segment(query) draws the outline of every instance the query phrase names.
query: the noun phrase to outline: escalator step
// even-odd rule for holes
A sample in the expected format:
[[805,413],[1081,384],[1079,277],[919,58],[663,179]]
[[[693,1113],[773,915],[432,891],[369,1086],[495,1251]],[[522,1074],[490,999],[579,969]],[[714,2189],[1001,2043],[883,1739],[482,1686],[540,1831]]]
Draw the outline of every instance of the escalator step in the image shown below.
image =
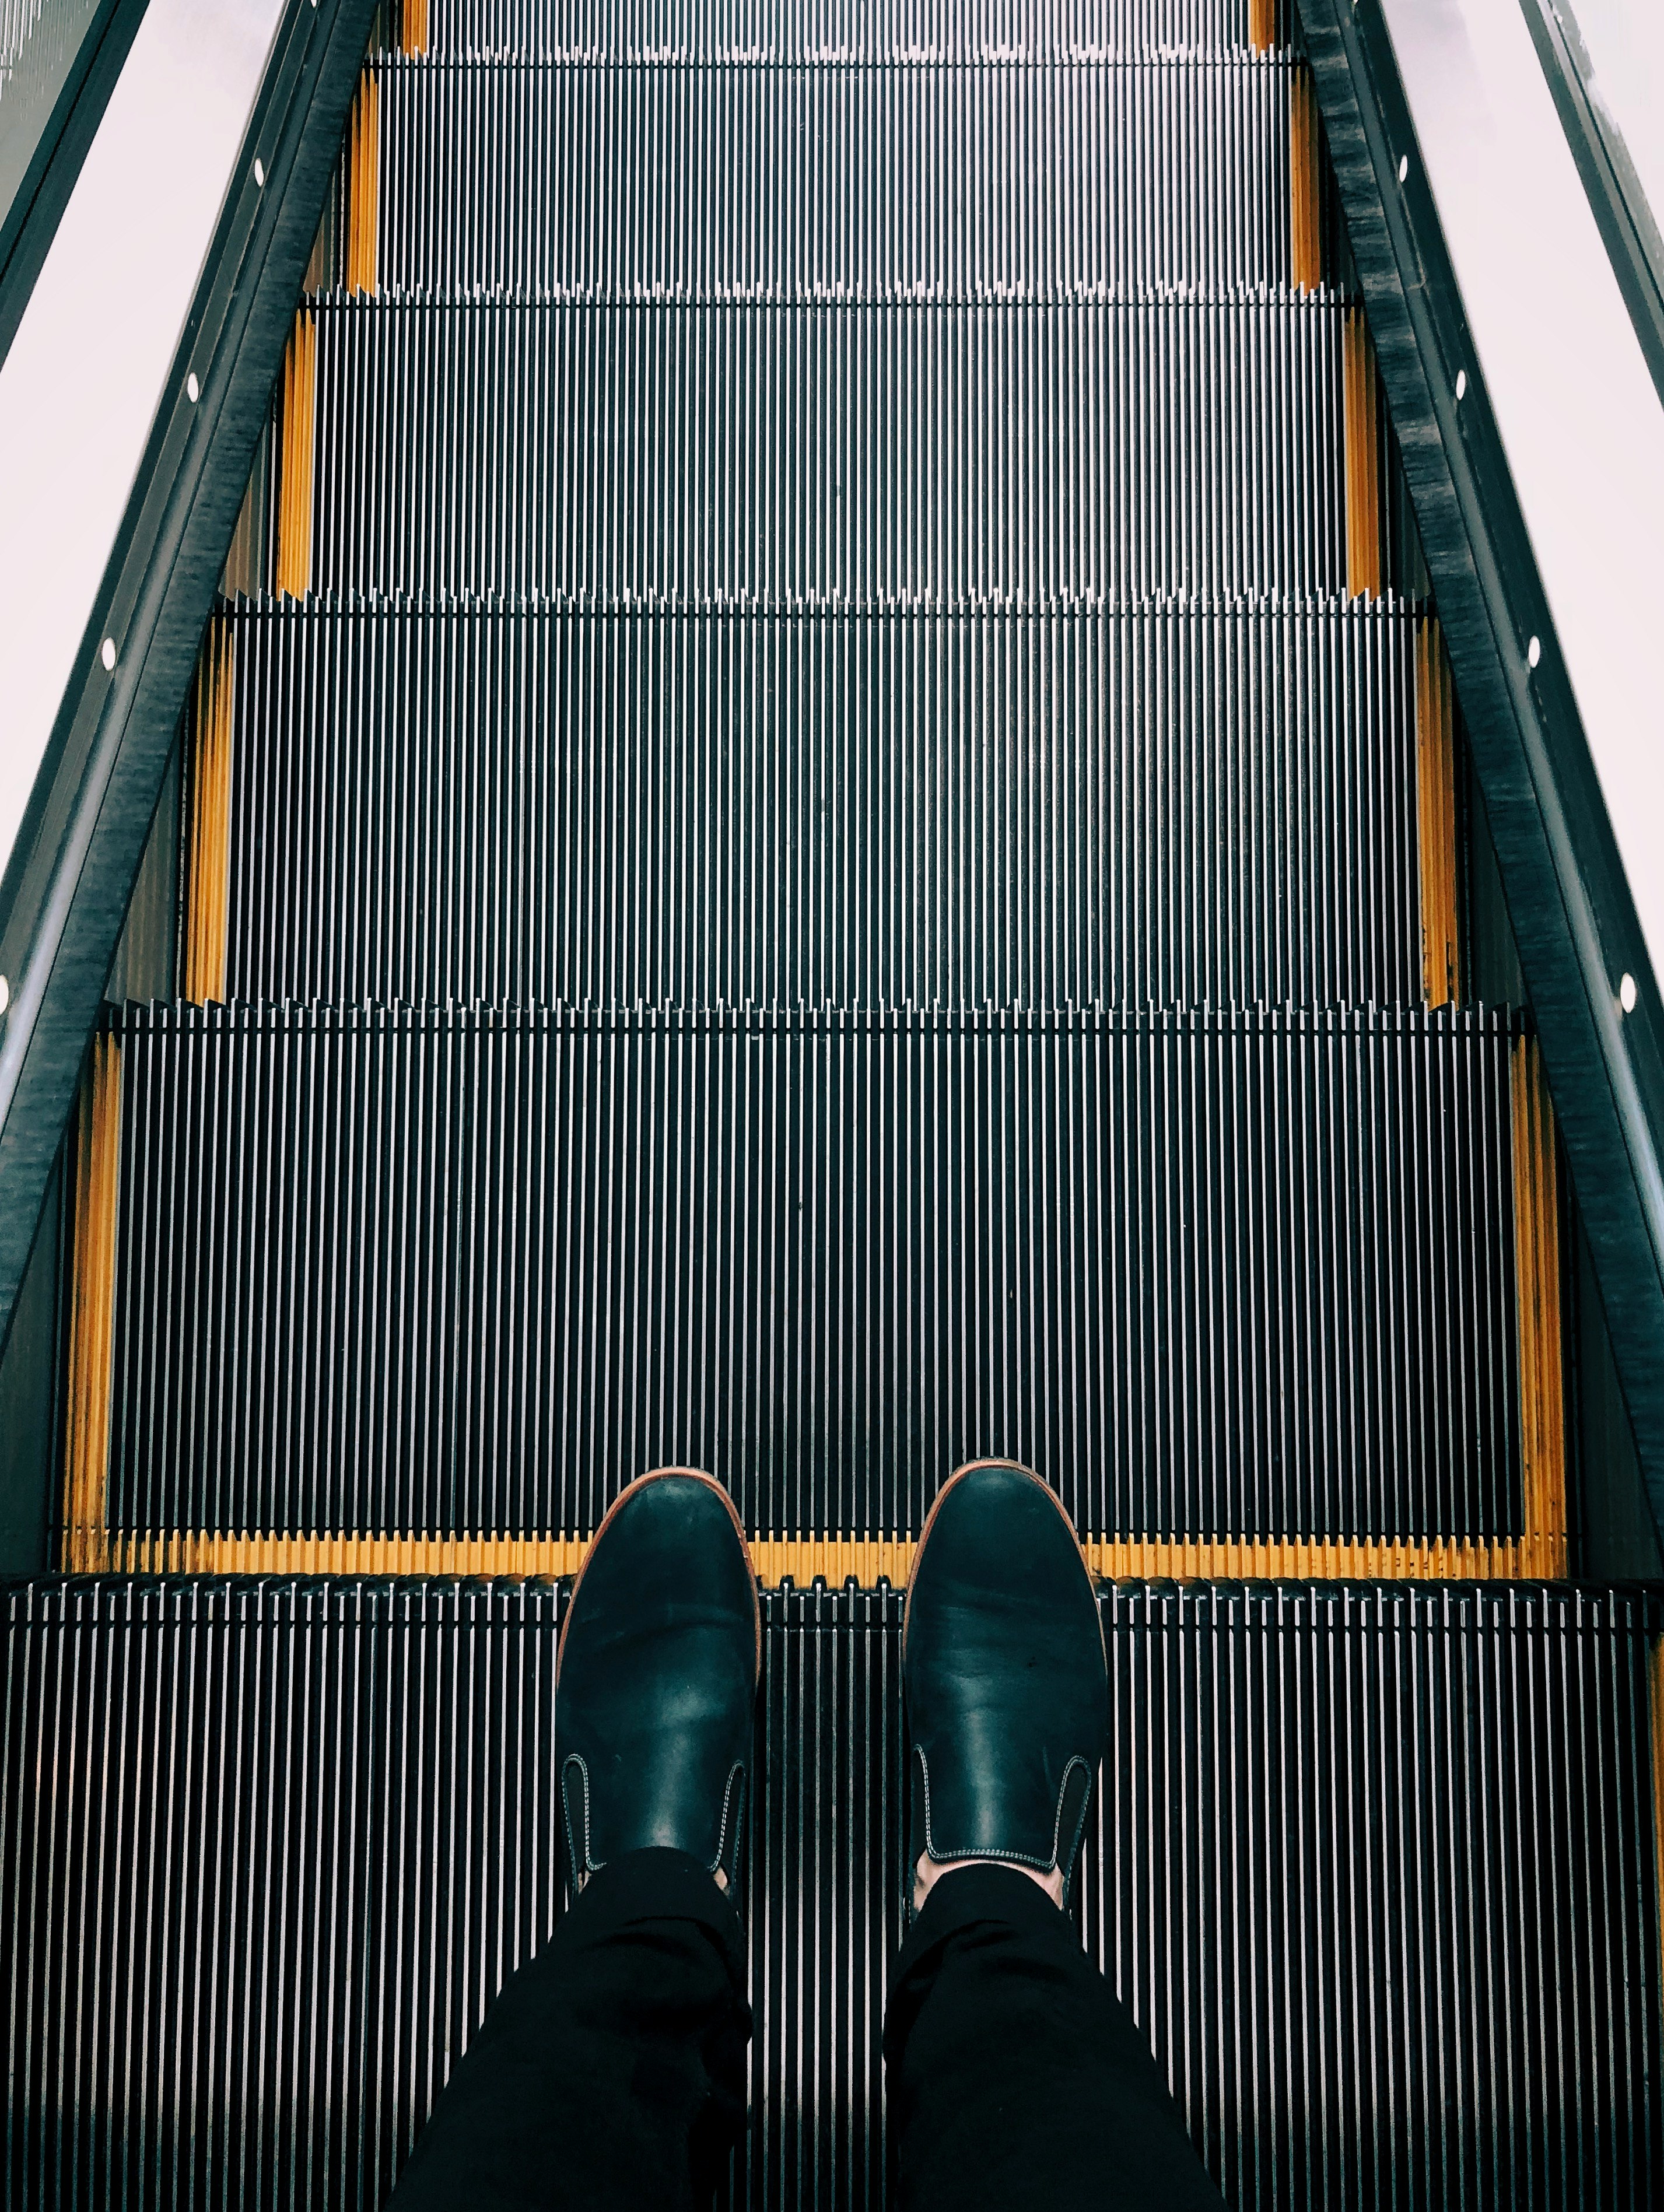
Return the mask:
[[1283,611],[1157,610],[1075,617],[707,617],[246,610],[227,618],[237,668],[228,992],[235,999],[622,1004],[768,1001],[1403,1005],[1421,999],[1421,917],[1416,848],[1415,621],[1394,605]]
[[596,607],[1041,609],[1145,599],[1303,600],[1345,595],[1340,307],[1329,300],[1085,306],[1076,307],[428,307],[345,301],[318,310],[318,461],[312,588],[315,594],[528,597]]
[[961,1458],[1008,1454],[1040,1467],[1091,1535],[1504,1537],[1522,1527],[1509,1090],[1523,1041],[1496,1015],[1184,1018],[993,1013],[496,1014],[155,1010],[124,1018],[109,1521],[115,1528],[586,1534],[634,1474],[667,1461],[711,1466],[756,1534],[871,1536],[917,1531],[935,1488]]
[[653,58],[747,60],[1026,58],[1036,60],[1247,52],[1253,0],[426,0],[427,51],[438,58],[529,55],[551,63]]
[[[1664,2131],[1649,1650],[1664,1624],[1657,1597],[1571,1590],[1172,1585],[1109,1591],[1103,1613],[1114,1683],[1112,1742],[1074,1909],[1086,1942],[1145,2033],[1209,2165],[1238,2208],[1632,2206],[1653,2200]],[[373,2206],[501,1980],[541,1943],[562,1905],[552,1794],[552,1681],[560,1593],[546,1584],[86,1583],[9,1586],[0,1796],[0,1891],[15,1943],[4,1985],[9,2061],[8,2201],[82,2212],[118,2203]],[[736,2205],[878,2206],[885,2154],[878,2025],[900,1925],[903,1757],[895,1595],[768,1593],[759,1773],[747,1881],[756,2011],[750,2134],[733,2175]]]
[[381,157],[378,286],[396,297],[512,293],[561,298],[1088,298],[1121,290],[1278,289],[1290,283],[1290,57],[1040,59],[1027,52],[957,62],[889,48],[868,60],[735,57],[710,64],[683,52],[627,59],[588,50],[558,62],[519,59],[519,38],[502,60],[384,58],[376,64]]

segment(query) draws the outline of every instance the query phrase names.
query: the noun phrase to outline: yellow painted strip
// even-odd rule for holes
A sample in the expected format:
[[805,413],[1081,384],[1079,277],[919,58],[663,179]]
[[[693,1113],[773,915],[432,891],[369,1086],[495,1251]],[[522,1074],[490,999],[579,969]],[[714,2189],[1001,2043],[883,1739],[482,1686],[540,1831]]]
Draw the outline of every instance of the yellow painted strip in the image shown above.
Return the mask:
[[1416,693],[1418,822],[1424,994],[1430,1007],[1456,1003],[1460,998],[1455,791],[1454,684],[1440,625],[1435,618],[1419,620],[1416,634]]
[[1313,1580],[1438,1581],[1553,1578],[1564,1574],[1564,1534],[1494,1540],[1437,1539],[1419,1542],[1379,1540],[1222,1540],[1187,1543],[1173,1540],[1087,1540],[1084,1548],[1090,1567],[1106,1579]]
[[313,521],[316,403],[316,322],[311,311],[299,310],[283,364],[278,442],[278,509],[275,591],[298,599],[310,590],[313,552]]
[[1250,47],[1257,52],[1270,52],[1276,43],[1276,0],[1248,0],[1248,36]]
[[[77,1563],[84,1569],[139,1574],[528,1577],[556,1577],[576,1574],[588,1545],[586,1538],[322,1534],[249,1534],[175,1532],[153,1534],[115,1534]],[[1434,1580],[1549,1579],[1564,1573],[1564,1534],[1489,1543],[1452,1540],[1424,1543],[1311,1540],[1200,1541],[1088,1539],[1083,1548],[1089,1567],[1107,1580]],[[752,1539],[750,1546],[759,1581],[769,1588],[790,1579],[802,1588],[819,1578],[836,1587],[852,1577],[863,1588],[906,1583],[915,1545],[913,1538],[836,1539]]]
[[1345,309],[1343,322],[1343,378],[1345,521],[1349,597],[1380,596],[1382,589],[1378,380],[1374,350],[1363,308],[1356,306]]
[[428,0],[403,0],[400,24],[400,48],[406,55],[422,55],[428,52]]
[[120,1048],[114,1036],[94,1036],[80,1097],[74,1152],[62,1523],[62,1559],[67,1571],[97,1571],[106,1564],[105,1531],[111,1419],[120,1132]]
[[349,117],[347,138],[344,285],[349,295],[371,295],[377,289],[379,214],[379,87],[373,70],[367,66],[360,79]]
[[202,1005],[225,999],[228,939],[231,771],[234,691],[234,649],[230,626],[216,617],[210,622],[197,661],[189,730],[190,755],[181,994],[189,1004]]
[[1291,78],[1290,145],[1291,186],[1291,281],[1297,291],[1314,291],[1322,284],[1321,228],[1321,181],[1318,114],[1314,79],[1309,68],[1303,64],[1295,69]]
[[1548,1572],[1565,1573],[1566,1478],[1558,1231],[1558,1198],[1553,1115],[1538,1041],[1524,1036],[1515,1043],[1510,1061],[1517,1338],[1519,1358],[1523,1517],[1525,1527],[1558,1532],[1558,1563]]

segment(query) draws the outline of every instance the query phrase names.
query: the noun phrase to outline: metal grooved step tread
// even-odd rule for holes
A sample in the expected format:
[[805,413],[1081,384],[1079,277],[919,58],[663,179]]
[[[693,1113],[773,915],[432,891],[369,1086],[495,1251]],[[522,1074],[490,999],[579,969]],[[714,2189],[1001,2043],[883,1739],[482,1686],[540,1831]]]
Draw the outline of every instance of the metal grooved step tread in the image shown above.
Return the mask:
[[[1087,1946],[1131,2008],[1230,2202],[1239,2209],[1388,2203],[1411,2212],[1650,2203],[1664,2166],[1650,1644],[1662,1626],[1657,1598],[1571,1589],[1165,1587],[1106,1594],[1114,1732],[1075,1909]],[[8,2201],[92,2212],[117,2203],[380,2204],[444,2077],[502,1979],[544,1941],[562,1905],[553,1810],[552,1682],[560,1594],[548,1584],[85,1583],[9,1586],[0,1787],[0,1895],[15,1945],[6,1980]],[[899,1942],[903,1762],[896,1595],[770,1594],[746,1888],[756,2008],[750,2131],[732,2184],[737,2206],[878,2207],[886,2160],[878,2035],[888,1964]]]
[[1345,594],[1341,307],[1318,297],[1260,304],[1049,307],[389,307],[349,300],[317,310],[317,485],[312,583],[313,595],[527,596],[578,605],[1029,610],[1141,599],[1334,599]]
[[112,1258],[114,1397],[107,1510],[115,1528],[587,1534],[628,1480],[658,1462],[710,1466],[759,1535],[916,1532],[936,1486],[963,1457],[1011,1454],[1048,1474],[1084,1533],[1097,1536],[1502,1537],[1540,1528],[1523,1497],[1515,1214],[1523,1036],[1499,1016],[1233,1017],[817,1012],[400,1014],[156,1010],[118,1023],[121,1183]]
[[1247,54],[1257,0],[427,0],[428,51],[435,58],[525,57],[578,64],[647,58],[798,61],[813,59],[1138,58],[1157,54]]
[[714,66],[672,55],[625,64],[586,57],[553,66],[388,58],[375,64],[382,163],[379,282],[394,295],[515,292],[557,297],[1083,298],[1127,289],[1278,289],[1290,283],[1290,57],[1038,62],[1021,56],[962,63],[891,54],[874,63],[733,58]]
[[235,684],[227,989],[233,998],[600,1003],[815,1001],[1412,1005],[1421,998],[1414,621],[1398,606],[1258,612],[1169,609],[1067,618],[712,617],[246,610],[225,619]]

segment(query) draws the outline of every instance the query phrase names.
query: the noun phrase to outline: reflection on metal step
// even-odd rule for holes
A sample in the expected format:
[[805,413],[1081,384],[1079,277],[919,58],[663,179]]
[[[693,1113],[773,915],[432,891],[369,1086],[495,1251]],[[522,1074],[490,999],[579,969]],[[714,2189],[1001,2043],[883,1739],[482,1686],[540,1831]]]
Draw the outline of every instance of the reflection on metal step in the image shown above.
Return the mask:
[[1558,1511],[1564,1526],[1565,1432],[1562,1360],[1563,1308],[1559,1262],[1559,1205],[1554,1123],[1540,1048],[1534,1035],[1515,1039],[1510,1085],[1517,1332],[1520,1366],[1521,1443],[1523,1524],[1527,1528],[1545,1525],[1543,1516]]
[[1422,996],[1412,617],[1381,602],[1344,609],[1245,611],[1166,608],[1069,618],[812,617],[782,621],[471,611],[240,612],[229,995],[240,999],[446,1002],[914,1002],[1416,1005]]
[[75,1530],[101,1531],[106,1522],[120,1179],[120,1048],[116,1036],[102,1033],[92,1040],[75,1127],[70,1227],[70,1310],[64,1355],[64,1474],[62,1515],[67,1557],[85,1545]]
[[186,719],[185,845],[181,921],[182,963],[180,996],[197,1006],[226,998],[231,854],[233,729],[235,690],[235,636],[229,624],[213,618],[203,640]]
[[429,0],[397,0],[392,10],[397,15],[398,50],[406,56],[418,56],[428,52],[429,43]]
[[309,309],[299,309],[282,370],[277,403],[274,504],[276,520],[274,589],[278,597],[304,598],[310,591],[312,578],[316,435],[316,317]]
[[[1248,2209],[1389,2203],[1412,2212],[1546,2203],[1625,2207],[1651,2201],[1663,2180],[1651,1644],[1663,1623],[1655,1597],[1531,1589],[1212,1589],[1115,1590],[1103,1607],[1113,1682],[1111,1745],[1075,1906],[1086,1943],[1133,2011],[1230,2203]],[[6,1673],[0,1753],[0,1904],[17,1942],[5,1986],[10,2197],[76,2211],[178,2195],[200,2206],[380,2203],[443,2080],[504,1977],[544,1941],[562,1905],[550,1724],[560,1593],[545,1586],[191,1583],[14,1586],[5,1593]],[[745,1888],[757,2009],[749,2141],[736,2166],[735,2204],[878,2207],[885,2173],[878,2024],[899,1927],[904,1800],[898,1596],[818,1592],[766,1596],[764,1678]]]
[[[95,1314],[114,1291],[114,1409],[106,1525],[113,1530],[586,1531],[629,1477],[656,1462],[708,1465],[732,1486],[747,1525],[773,1535],[908,1534],[954,1464],[986,1453],[1023,1459],[1055,1480],[1078,1526],[1104,1537],[1208,1540],[1539,1539],[1564,1531],[1552,1133],[1533,1051],[1491,1014],[1345,1018],[786,1012],[707,1016],[153,1010],[124,1018],[119,1249],[100,1241],[76,1297]],[[66,1496],[91,1495],[98,1471],[71,1464]],[[92,1103],[106,1129],[118,1095],[107,1080]]]
[[1383,555],[1382,526],[1382,427],[1384,421],[1374,348],[1363,307],[1346,308],[1344,323],[1345,505],[1348,595],[1378,597],[1383,589]]
[[1421,893],[1423,988],[1427,1005],[1435,1007],[1459,1002],[1461,996],[1456,804],[1455,702],[1453,677],[1439,623],[1430,617],[1417,623],[1415,687],[1417,728],[1418,837]]
[[380,91],[376,70],[367,66],[361,76],[350,112],[343,154],[341,228],[343,234],[343,288],[349,296],[372,295],[377,291],[380,220]]
[[1113,294],[1278,292],[1290,284],[1290,89],[1295,66],[1283,56],[1033,59],[1017,52],[954,64],[924,52],[864,63],[835,57],[786,63],[753,53],[714,64],[662,52],[619,63],[586,53],[551,66],[507,58],[371,63],[380,100],[380,283],[388,295],[461,302],[480,296],[586,301],[1085,301]]
[[1309,68],[1302,64],[1292,71],[1290,90],[1291,281],[1297,291],[1315,292],[1323,283],[1322,221],[1323,179],[1320,127],[1314,80]]

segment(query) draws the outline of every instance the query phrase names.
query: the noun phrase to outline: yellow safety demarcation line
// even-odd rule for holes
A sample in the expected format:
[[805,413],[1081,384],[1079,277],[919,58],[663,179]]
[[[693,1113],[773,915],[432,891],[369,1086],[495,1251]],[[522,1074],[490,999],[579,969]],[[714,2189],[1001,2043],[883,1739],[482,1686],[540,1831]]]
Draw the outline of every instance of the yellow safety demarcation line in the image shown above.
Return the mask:
[[316,323],[312,312],[300,309],[283,362],[277,447],[277,538],[274,589],[279,596],[304,597],[311,586],[316,400]]
[[1270,52],[1276,42],[1276,0],[1248,0],[1248,35],[1250,46],[1256,52]]
[[198,657],[187,738],[190,746],[181,995],[188,1002],[198,1006],[225,1000],[228,959],[234,647],[230,626],[217,617],[210,619]]
[[1309,67],[1302,63],[1291,73],[1290,123],[1291,217],[1291,281],[1296,290],[1315,291],[1322,283],[1321,212],[1321,193],[1318,114],[1314,78]]
[[[376,291],[379,218],[379,88],[373,71],[367,64],[361,74],[349,114],[347,140],[343,272],[343,287],[349,295],[371,295]],[[425,7],[422,28],[425,48]]]
[[120,1133],[120,1048],[113,1036],[94,1036],[81,1090],[72,1164],[70,1282],[68,1331],[62,1526],[64,1566],[69,1571],[95,1570],[104,1564],[112,1396]]
[[428,0],[404,0],[400,13],[400,51],[407,55],[423,55],[428,51]]
[[1558,1577],[1565,1574],[1566,1481],[1556,1151],[1553,1115],[1539,1044],[1533,1035],[1517,1039],[1510,1056],[1516,1309],[1520,1382],[1522,1513],[1525,1528],[1560,1531],[1558,1565],[1545,1571]]
[[1345,494],[1348,596],[1381,596],[1384,574],[1382,548],[1378,381],[1374,349],[1362,306],[1346,307],[1343,319],[1343,371]]
[[[109,1532],[88,1528],[78,1555],[65,1563],[75,1571],[144,1574],[406,1577],[555,1577],[575,1574],[588,1546],[586,1538]],[[1509,1540],[1436,1540],[1422,1543],[1368,1540],[1215,1540],[1088,1539],[1082,1549],[1091,1571],[1109,1580],[1473,1580],[1555,1578],[1564,1572],[1564,1533]],[[758,1580],[771,1588],[789,1579],[804,1588],[818,1578],[835,1587],[852,1578],[863,1587],[905,1584],[915,1546],[913,1538],[835,1539],[752,1539],[750,1547]]]
[[1424,994],[1430,1007],[1457,1003],[1460,998],[1454,682],[1438,621],[1424,617],[1416,626],[1416,703],[1418,846],[1420,875]]

